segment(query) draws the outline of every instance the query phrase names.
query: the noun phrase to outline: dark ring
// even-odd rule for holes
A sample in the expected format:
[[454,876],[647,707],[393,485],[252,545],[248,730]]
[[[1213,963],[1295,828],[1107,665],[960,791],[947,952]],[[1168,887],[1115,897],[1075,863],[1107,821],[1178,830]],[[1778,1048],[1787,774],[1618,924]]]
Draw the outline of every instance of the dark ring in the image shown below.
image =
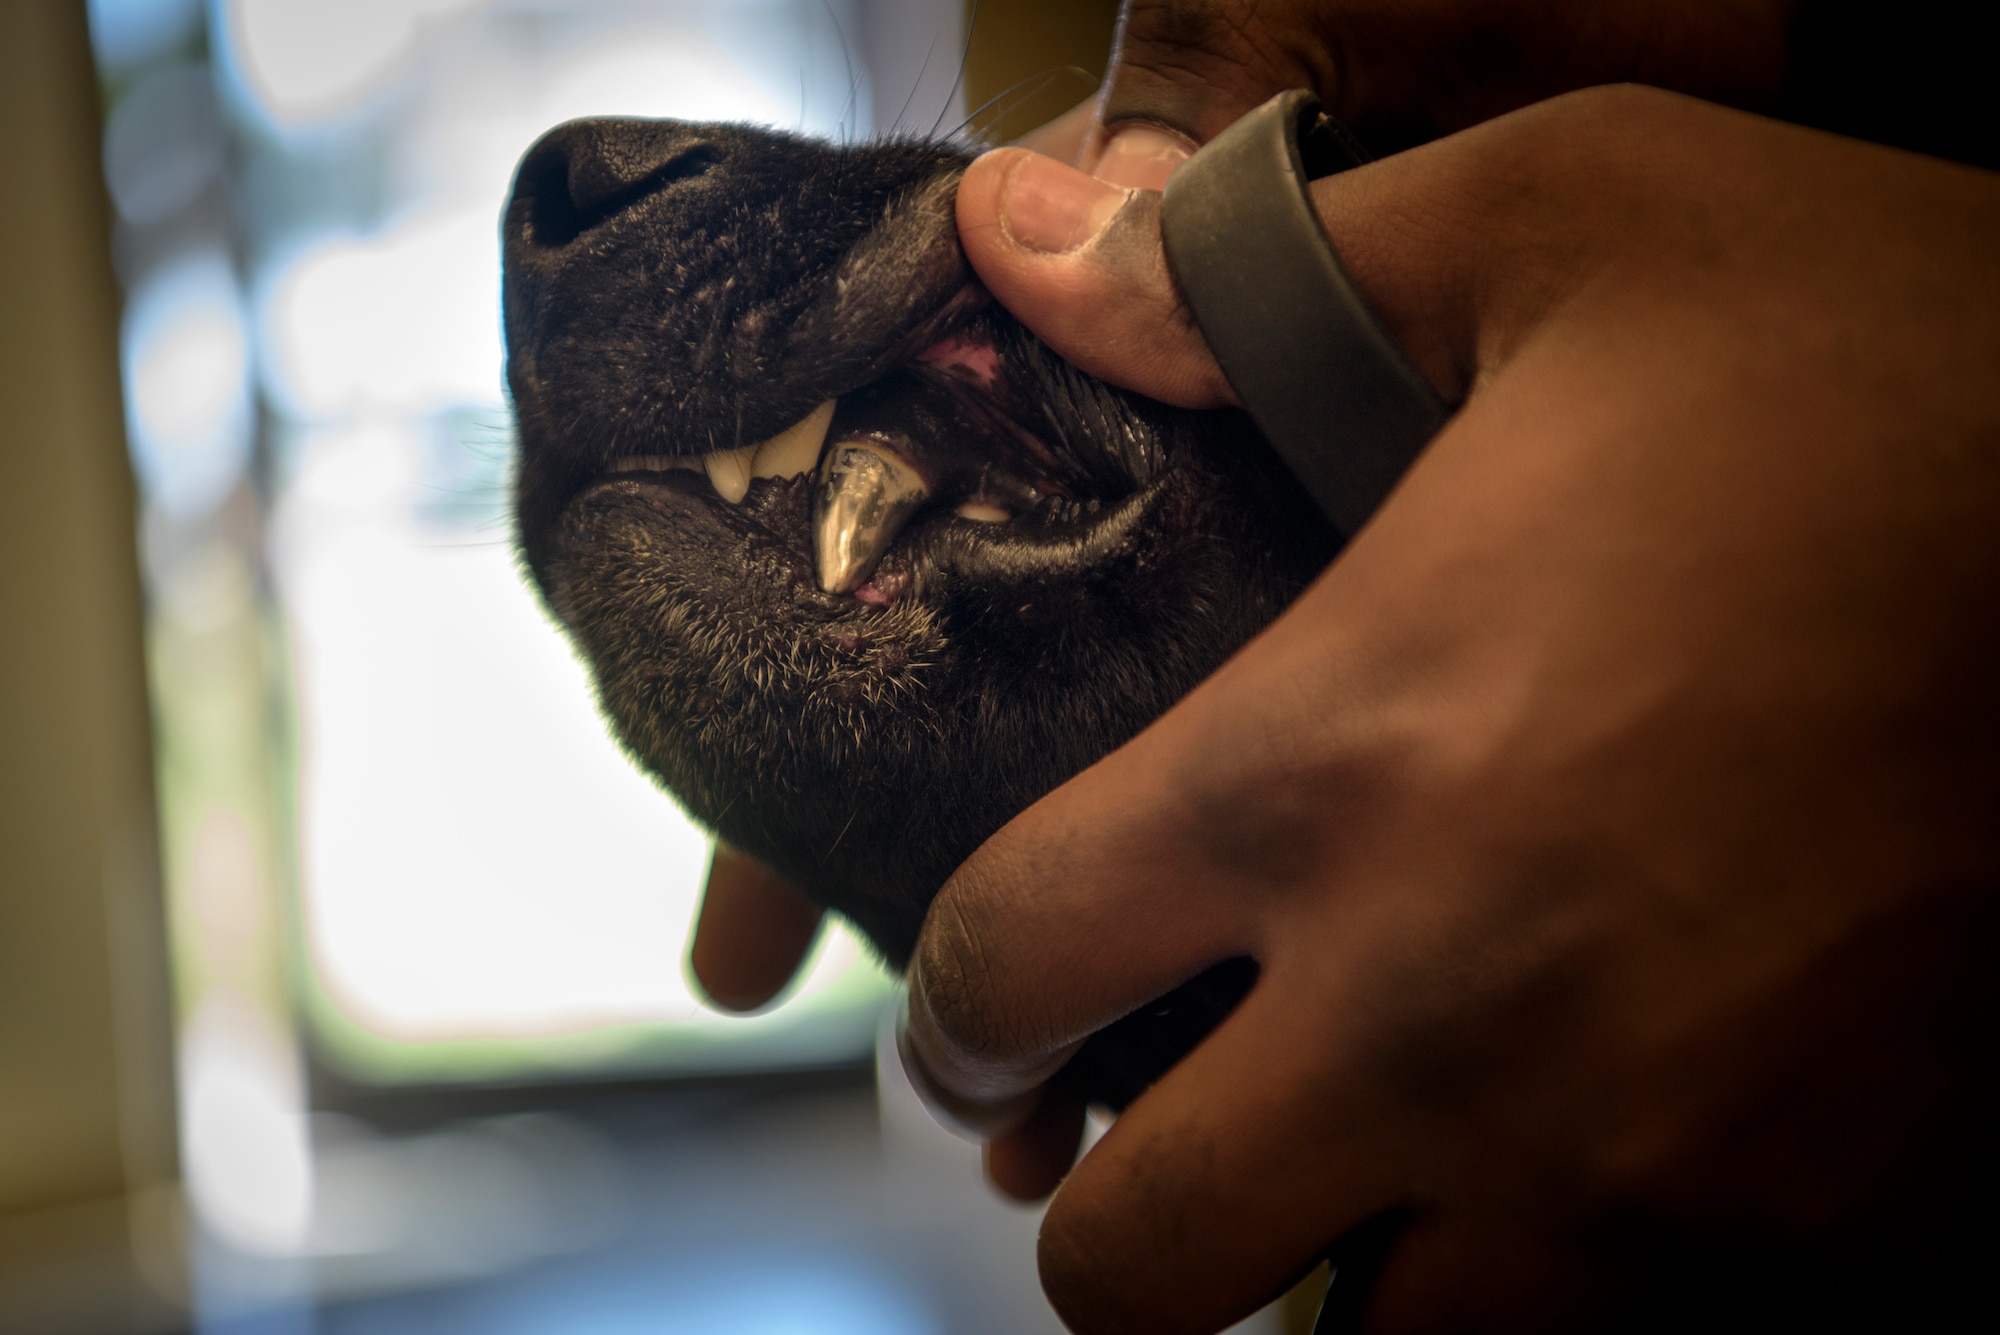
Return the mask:
[[1306,188],[1309,180],[1358,165],[1366,158],[1343,129],[1322,113],[1318,97],[1303,88],[1280,94],[1235,122],[1179,167],[1165,189],[1161,221],[1167,260],[1189,309],[1231,386],[1265,437],[1344,537],[1365,523],[1452,412],[1388,336],[1346,275],[1318,220]]

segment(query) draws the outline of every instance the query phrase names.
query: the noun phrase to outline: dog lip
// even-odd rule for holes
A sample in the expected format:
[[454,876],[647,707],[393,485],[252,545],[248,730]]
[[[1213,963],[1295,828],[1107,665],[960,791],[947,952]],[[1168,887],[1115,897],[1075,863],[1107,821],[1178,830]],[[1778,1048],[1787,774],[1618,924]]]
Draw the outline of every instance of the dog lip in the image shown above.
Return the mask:
[[[1037,375],[1031,364],[1013,365],[1004,324],[980,318],[989,301],[982,289],[965,283],[931,314],[894,341],[875,365],[890,362],[885,373],[822,405],[773,442],[812,427],[818,463],[809,469],[786,467],[758,470],[748,457],[759,445],[700,454],[631,454],[614,461],[599,478],[683,472],[709,476],[714,491],[693,485],[691,494],[731,508],[741,507],[754,481],[809,476],[812,500],[805,533],[820,590],[889,606],[913,585],[891,569],[874,581],[874,570],[910,528],[940,517],[970,530],[963,542],[1002,541],[1017,519],[1028,527],[1046,527],[1050,519],[1082,520],[1084,514],[1063,505],[1114,501],[1131,487],[1112,488],[1063,458],[1021,421],[1021,388]],[[836,458],[852,462],[829,474]]]
[[1047,528],[1052,519],[1082,520],[1081,504],[1100,506],[1135,490],[1137,478],[1116,487],[1065,457],[1020,420],[1026,403],[1020,390],[1035,379],[1034,355],[1018,366],[1002,350],[1006,326],[973,321],[954,328],[892,373],[840,400],[816,474],[810,523],[820,588],[829,593],[854,593],[865,601],[894,602],[897,594],[871,576],[911,524],[946,512],[968,529],[963,543],[1005,542],[1007,526]]
[[1112,498],[1078,501],[1053,495],[1000,523],[945,501],[922,506],[901,529],[865,579],[850,591],[828,592],[819,583],[810,503],[817,476],[755,479],[742,505],[723,504],[700,472],[679,469],[608,473],[594,480],[567,506],[557,543],[577,554],[597,541],[570,529],[570,522],[607,503],[625,511],[653,535],[682,532],[687,550],[733,551],[747,554],[753,581],[776,581],[758,599],[774,598],[794,616],[831,623],[880,614],[907,600],[929,608],[984,587],[991,594],[1024,581],[1037,587],[1110,557],[1129,544],[1141,518],[1159,502],[1169,478],[1163,475]]
[[[569,248],[555,266],[525,254],[510,235],[504,268],[507,380],[521,439],[516,491],[519,542],[532,572],[550,559],[563,512],[622,456],[696,456],[772,436],[808,414],[817,404],[877,378],[932,343],[989,301],[958,244],[954,197],[967,155],[945,148],[910,145],[911,175],[872,196],[864,216],[850,212],[837,227],[850,235],[837,250],[785,243],[785,228],[810,222],[816,202],[774,193],[755,225],[716,203],[717,191],[620,221],[600,244]],[[693,238],[703,229],[732,239],[731,246],[696,249]],[[748,132],[708,126],[732,144]],[[683,256],[689,263],[662,264],[665,255]]]
[[992,304],[992,297],[980,283],[969,280],[959,284],[933,313],[892,340],[881,353],[842,393],[848,393],[872,383],[908,364],[923,362],[939,348],[952,344],[973,321]]
[[[840,399],[866,389],[898,371],[936,359],[927,356],[931,350],[952,345],[992,299],[978,282],[959,282],[952,291],[936,300],[936,309],[913,325],[897,331],[867,363],[854,373],[816,385],[817,403]],[[647,471],[647,462],[660,459],[662,468],[698,466],[708,455],[744,447],[739,430],[728,437],[730,444],[715,446],[712,433],[702,449],[686,448],[686,442],[671,442],[663,448],[647,448],[648,442],[639,442],[611,456],[583,482],[585,486],[604,475],[625,471]],[[811,413],[806,413],[768,438],[773,439],[797,428]],[[930,303],[917,299],[909,304],[919,308]]]
[[[841,606],[922,594],[931,552],[956,564],[982,544],[1007,550],[1044,541],[1084,551],[1076,534],[1145,482],[1111,457],[1070,457],[1070,448],[1054,449],[1021,419],[1049,375],[964,262],[951,203],[959,173],[953,169],[915,188],[846,259],[794,322],[781,347],[708,373],[733,387],[752,364],[763,366],[763,385],[740,384],[738,403],[797,404],[838,400],[834,421],[822,440],[821,463],[842,439],[875,436],[913,462],[932,484],[932,500],[905,517],[883,552],[882,574],[847,595],[827,595],[811,573],[816,524],[781,504],[728,504],[684,468],[719,449],[741,448],[742,419],[676,428],[674,441],[627,437],[619,454],[583,471],[550,520],[610,482],[671,487],[704,511],[737,510],[718,535],[755,526],[794,555],[814,599],[836,597]],[[872,429],[898,423],[849,414],[850,406],[899,374],[950,409],[933,415],[960,428],[941,440],[921,431],[899,442]],[[768,500],[797,479],[752,478],[732,501]],[[968,448],[988,451],[990,468],[970,484],[964,458]],[[992,571],[1005,565],[971,560],[970,566]]]

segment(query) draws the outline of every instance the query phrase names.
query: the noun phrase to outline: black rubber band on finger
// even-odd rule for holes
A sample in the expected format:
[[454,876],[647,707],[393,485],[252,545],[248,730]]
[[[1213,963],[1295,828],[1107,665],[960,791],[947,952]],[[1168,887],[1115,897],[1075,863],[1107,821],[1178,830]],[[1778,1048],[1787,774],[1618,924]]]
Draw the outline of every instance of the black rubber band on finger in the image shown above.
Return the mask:
[[1180,166],[1165,187],[1161,223],[1167,260],[1186,303],[1226,378],[1264,436],[1343,536],[1350,536],[1366,522],[1450,414],[1450,409],[1389,337],[1345,272],[1312,207],[1307,182],[1361,164],[1367,156],[1343,129],[1322,113],[1317,96],[1303,89],[1281,93],[1234,123]]

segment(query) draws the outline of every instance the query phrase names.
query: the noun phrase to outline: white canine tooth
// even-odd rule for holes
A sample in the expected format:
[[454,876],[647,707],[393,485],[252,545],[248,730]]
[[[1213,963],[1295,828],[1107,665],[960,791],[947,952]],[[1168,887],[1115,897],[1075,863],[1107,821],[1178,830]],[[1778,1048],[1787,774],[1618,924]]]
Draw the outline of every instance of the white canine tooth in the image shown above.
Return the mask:
[[789,478],[814,471],[837,403],[830,399],[821,404],[798,423],[763,442],[697,456],[675,455],[647,455],[622,458],[609,464],[609,472],[667,471],[681,469],[705,472],[718,495],[729,504],[741,503],[754,477]]
[[752,477],[788,478],[811,472],[816,468],[822,447],[837,404],[830,398],[793,426],[757,446],[751,473]]
[[718,495],[731,505],[742,502],[751,480],[759,477],[788,478],[812,471],[818,463],[820,452],[835,409],[835,401],[827,400],[790,428],[762,442],[733,449],[714,451],[700,458]]
[[958,517],[980,523],[994,524],[1008,521],[1012,516],[1008,510],[986,502],[968,501],[956,507],[955,513]]
[[746,494],[752,475],[752,461],[758,447],[751,445],[740,448],[714,451],[702,456],[702,461],[712,485],[721,498],[731,505],[740,503]]

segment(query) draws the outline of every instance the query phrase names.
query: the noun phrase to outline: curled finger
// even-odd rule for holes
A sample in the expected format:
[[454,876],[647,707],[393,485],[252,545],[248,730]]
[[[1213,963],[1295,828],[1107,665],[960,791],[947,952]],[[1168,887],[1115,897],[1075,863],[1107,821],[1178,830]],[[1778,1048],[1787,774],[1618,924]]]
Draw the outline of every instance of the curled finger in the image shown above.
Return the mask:
[[824,912],[791,883],[761,863],[719,841],[715,847],[689,954],[690,970],[701,989],[718,1008],[738,1013],[758,1010],[776,997],[792,979],[818,934]]

